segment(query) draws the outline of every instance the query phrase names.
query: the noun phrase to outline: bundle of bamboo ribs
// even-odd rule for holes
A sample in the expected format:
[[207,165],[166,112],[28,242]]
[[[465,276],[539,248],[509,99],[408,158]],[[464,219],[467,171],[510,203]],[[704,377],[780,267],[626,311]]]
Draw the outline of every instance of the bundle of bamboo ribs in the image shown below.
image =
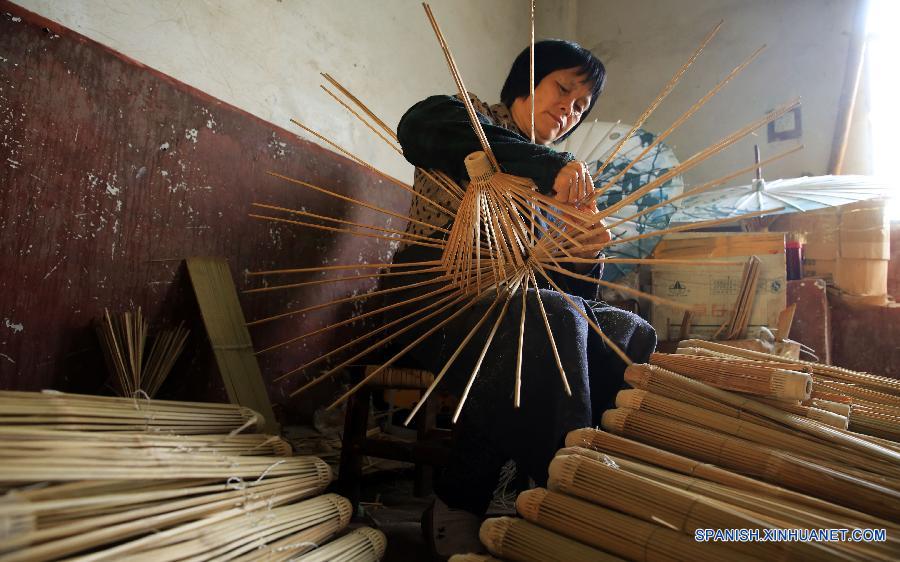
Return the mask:
[[[900,383],[891,379],[734,348],[720,343],[685,341],[676,355],[654,354],[649,365],[630,365],[624,379],[634,388],[618,392],[616,408],[603,413],[602,429],[573,430],[549,467],[548,486],[521,493],[515,505],[522,519],[489,519],[482,528],[481,540],[492,555],[504,560],[600,560],[610,556],[634,560],[745,560],[770,558],[780,560],[896,560],[900,552],[900,444],[881,436],[863,433],[852,422],[861,395],[887,408],[900,399]],[[745,537],[777,537],[794,530],[794,540],[741,540],[714,532],[740,530]],[[884,530],[885,536],[868,542],[850,539],[852,531]],[[833,529],[846,529],[846,536],[822,538]],[[887,434],[900,430],[898,423],[885,422]],[[853,387],[855,394],[839,393],[840,384]],[[458,561],[492,559],[468,555]]]
[[347,499],[333,494],[322,495],[333,476],[327,464],[313,456],[292,456],[291,448],[281,437],[250,433],[261,418],[252,411],[232,405],[100,397],[55,393],[1,392],[0,397],[0,535],[0,562],[56,560],[76,556],[81,560],[276,560],[303,559],[375,561],[384,554],[384,538],[376,530],[360,531],[330,542],[344,530],[353,512]]
[[[900,440],[900,380],[850,370],[829,365],[799,360],[787,360],[780,356],[738,348],[719,343],[700,340],[685,340],[679,343],[678,355],[701,356],[721,362],[737,363],[742,361],[768,366],[784,364],[783,368],[807,372],[812,379],[810,395],[802,401],[800,405],[829,410],[844,415],[848,420],[850,430],[878,438],[894,441]],[[798,405],[789,403],[788,408]]]

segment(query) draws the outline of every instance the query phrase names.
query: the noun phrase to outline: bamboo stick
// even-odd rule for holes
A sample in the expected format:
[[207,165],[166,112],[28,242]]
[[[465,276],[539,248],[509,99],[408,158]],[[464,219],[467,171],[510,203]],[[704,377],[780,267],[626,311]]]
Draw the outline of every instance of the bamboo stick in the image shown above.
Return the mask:
[[629,133],[623,136],[598,169],[593,178],[596,181],[609,164],[615,157],[624,144],[643,124],[678,83],[683,75],[719,31],[724,22],[721,19],[718,24],[707,34],[692,54],[690,58],[680,67],[659,93],[654,100],[644,111],[638,118]]
[[764,44],[755,51],[746,59],[736,67],[724,78],[720,81],[686,111],[676,119],[674,123],[660,134],[640,153],[638,157],[609,180],[604,188],[595,191],[594,201],[627,173],[635,163],[644,157],[661,142],[685,122],[711,99],[729,82],[754,61],[765,48]]
[[[85,556],[80,559],[86,562],[127,559],[162,561],[173,560],[203,553],[218,542],[214,539],[217,528],[223,528],[229,533],[247,533],[271,523],[277,524],[284,518],[297,520],[300,527],[317,525],[330,519],[349,520],[350,510],[347,500],[332,493],[296,504],[272,508],[272,504],[258,501],[239,507],[225,510],[197,521],[184,524]],[[251,515],[247,519],[240,515]]]
[[332,232],[349,234],[366,238],[370,238],[395,242],[399,242],[409,245],[417,245],[425,247],[441,248],[444,246],[437,242],[433,243],[411,238],[374,234],[346,228],[334,227],[270,216],[248,213],[248,217],[261,220],[299,226]]
[[447,233],[448,231],[442,227],[427,223],[414,218],[381,208],[354,198],[349,197],[313,184],[283,175],[269,170],[268,175],[308,188],[333,197],[392,217],[422,225],[439,232]]
[[292,118],[291,122],[356,162],[362,166],[393,184],[408,192],[414,197],[418,197],[434,208],[448,215],[454,215],[453,211],[441,205],[423,194],[418,192],[410,185],[390,175],[385,173],[332,141],[326,137],[307,126]]
[[378,562],[383,557],[387,542],[383,532],[367,527],[361,527],[342,537],[297,559],[304,562],[323,562],[337,560],[351,560],[361,562]]
[[[461,301],[464,295],[456,288],[452,288],[450,293],[440,299],[390,322],[368,332],[360,337],[316,358],[277,377],[274,381],[279,381],[293,374],[307,369],[361,342],[374,336],[379,332],[389,329],[426,312],[451,300],[451,304]],[[381,340],[369,346],[364,352],[357,355],[354,360],[362,357],[367,353],[390,341],[394,337],[389,337]],[[295,392],[299,393],[309,387],[318,383],[314,380],[309,382]],[[401,334],[408,330],[413,326],[406,326]],[[415,321],[414,325],[425,320]]]
[[427,3],[422,3],[427,17],[434,31],[440,46],[443,52],[451,74],[457,86],[461,100],[465,107],[469,116],[470,122],[477,137],[492,166],[496,170],[500,170],[499,164],[489,144],[480,122],[478,119],[467,90],[464,84],[454,58],[445,40],[438,24],[434,17],[430,7]]
[[273,350],[296,342],[306,338],[326,332],[344,325],[356,322],[370,317],[379,315],[399,307],[404,306],[428,299],[446,292],[454,290],[453,287],[448,285],[412,298],[405,301],[391,304],[376,309],[326,326],[301,335],[287,339],[262,349],[256,352],[257,355],[269,352]]

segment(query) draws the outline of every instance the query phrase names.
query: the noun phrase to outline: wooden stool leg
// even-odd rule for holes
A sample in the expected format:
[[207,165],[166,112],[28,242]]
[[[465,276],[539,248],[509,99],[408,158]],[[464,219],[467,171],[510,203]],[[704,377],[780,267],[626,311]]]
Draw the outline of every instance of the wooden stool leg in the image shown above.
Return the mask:
[[363,442],[366,438],[371,391],[363,388],[348,399],[340,463],[338,488],[341,494],[351,502],[354,514],[356,513],[361,496],[362,461],[363,456],[362,451]]
[[[422,409],[417,422],[417,441],[421,443],[429,439],[429,434],[434,428],[436,424],[437,405],[436,400],[432,399],[426,402]],[[421,497],[428,495],[432,492],[433,486],[434,467],[431,464],[415,463],[414,488],[414,496]]]

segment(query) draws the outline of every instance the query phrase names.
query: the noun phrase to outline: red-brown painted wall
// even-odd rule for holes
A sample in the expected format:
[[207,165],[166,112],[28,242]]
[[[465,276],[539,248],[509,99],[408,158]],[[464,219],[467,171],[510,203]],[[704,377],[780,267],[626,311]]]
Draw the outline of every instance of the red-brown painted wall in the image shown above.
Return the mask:
[[[388,242],[259,222],[246,217],[252,202],[266,202],[403,230],[404,225],[380,215],[265,175],[270,170],[325,186],[404,214],[409,202],[407,193],[382,181],[358,165],[146,67],[54,23],[0,0],[0,388],[98,391],[107,376],[90,323],[107,307],[114,311],[140,306],[154,327],[186,319],[194,329],[191,341],[164,394],[174,397],[224,399],[181,259],[193,255],[226,256],[239,290],[253,284],[244,271],[390,259]],[[371,288],[371,281],[335,283],[262,296],[241,296],[247,319],[314,304]],[[251,332],[258,346],[311,330],[349,314],[354,307],[346,305],[267,325]],[[354,331],[312,339],[284,353],[260,360],[267,379],[307,361]],[[269,384],[271,398],[284,414],[310,408],[328,396],[327,390],[292,401],[285,396],[300,380]]]

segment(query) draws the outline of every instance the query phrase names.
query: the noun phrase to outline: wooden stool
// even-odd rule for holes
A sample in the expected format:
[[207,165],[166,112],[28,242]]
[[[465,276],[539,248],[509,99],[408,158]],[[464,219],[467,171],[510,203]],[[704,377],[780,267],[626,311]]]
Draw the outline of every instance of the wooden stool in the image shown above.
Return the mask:
[[[348,399],[342,445],[338,485],[341,494],[350,500],[356,513],[361,493],[362,457],[367,456],[415,463],[414,495],[421,497],[431,493],[434,467],[446,464],[449,454],[450,431],[435,428],[436,408],[433,399],[425,403],[415,420],[417,435],[416,441],[398,441],[366,437],[372,392],[393,389],[414,389],[424,392],[435,379],[431,372],[418,369],[389,367],[384,370]],[[359,381],[380,367],[379,365],[358,365],[350,367],[353,380]]]

